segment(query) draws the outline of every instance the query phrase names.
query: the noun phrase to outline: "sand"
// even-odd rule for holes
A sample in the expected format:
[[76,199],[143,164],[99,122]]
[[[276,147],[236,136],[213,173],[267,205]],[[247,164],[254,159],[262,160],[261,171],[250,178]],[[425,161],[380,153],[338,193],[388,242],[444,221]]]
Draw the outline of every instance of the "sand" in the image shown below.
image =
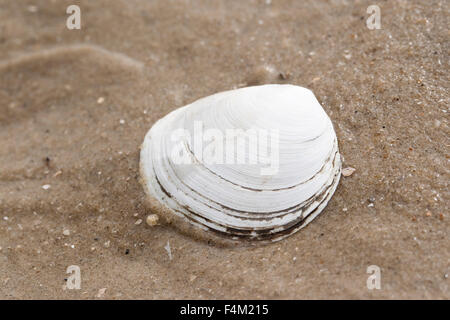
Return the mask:
[[[52,1],[0,1],[0,299],[183,299],[281,299],[364,298],[449,299],[450,248],[448,115],[449,95],[449,1],[264,1],[148,1],[140,0]],[[143,189],[139,183],[139,147],[152,123],[171,111],[204,96],[237,87],[271,82],[296,84],[312,89],[335,125],[345,166],[357,169],[351,176],[343,177],[335,195],[321,215],[300,232],[278,243],[254,248],[220,248],[182,234],[174,226],[163,222],[150,228],[145,222],[149,214]],[[76,3],[81,7],[82,30],[66,29],[66,6]],[[368,30],[366,8],[373,3],[381,7],[381,30]],[[81,290],[66,289],[67,268],[72,265],[80,266]],[[368,290],[366,283],[370,264],[381,267],[381,289]]]

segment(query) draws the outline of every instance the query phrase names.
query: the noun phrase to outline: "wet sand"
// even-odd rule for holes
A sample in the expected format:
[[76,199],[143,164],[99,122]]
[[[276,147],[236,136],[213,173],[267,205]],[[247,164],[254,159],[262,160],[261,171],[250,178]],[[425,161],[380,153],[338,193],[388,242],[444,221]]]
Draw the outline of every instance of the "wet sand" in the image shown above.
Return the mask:
[[[24,1],[0,1],[0,299],[135,299],[275,299],[366,298],[449,299],[450,248],[448,115],[449,63],[449,1],[165,1]],[[319,217],[295,235],[274,244],[252,248],[222,248],[188,237],[166,222],[151,228],[144,222],[149,212],[139,180],[139,147],[152,123],[171,111],[204,96],[242,86],[275,82],[296,84],[312,89],[335,125],[344,166],[357,168],[351,176],[342,178],[334,197]],[[66,29],[66,7],[77,3],[81,9],[81,30]],[[381,30],[368,30],[366,8],[373,3],[381,7]],[[366,270],[371,264],[381,267],[381,290],[368,290]],[[81,290],[65,289],[69,265],[79,265],[81,272]],[[172,260],[165,248],[170,243]]]

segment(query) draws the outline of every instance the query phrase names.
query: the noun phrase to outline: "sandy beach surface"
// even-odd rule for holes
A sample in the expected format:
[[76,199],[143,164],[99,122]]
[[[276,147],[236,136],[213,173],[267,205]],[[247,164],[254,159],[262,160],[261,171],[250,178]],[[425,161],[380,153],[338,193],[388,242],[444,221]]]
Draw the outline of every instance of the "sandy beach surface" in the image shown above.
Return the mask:
[[[92,1],[0,0],[0,299],[322,299],[363,298],[450,299],[449,133],[449,1],[383,1],[307,0],[191,1],[98,0]],[[357,169],[351,176],[342,178],[336,193],[323,213],[300,232],[280,242],[260,247],[222,248],[194,239],[166,223],[151,227],[144,222],[149,212],[139,180],[139,147],[152,124],[167,113],[196,99],[224,90],[263,83],[291,83],[312,89],[332,120],[338,137],[344,166]],[[66,8],[73,3],[81,8],[81,30],[68,30]],[[381,11],[381,29],[370,30],[366,25],[368,5],[377,4]],[[381,289],[367,289],[367,268],[373,264],[381,268]],[[81,274],[81,289],[67,289],[68,266],[79,266]]]

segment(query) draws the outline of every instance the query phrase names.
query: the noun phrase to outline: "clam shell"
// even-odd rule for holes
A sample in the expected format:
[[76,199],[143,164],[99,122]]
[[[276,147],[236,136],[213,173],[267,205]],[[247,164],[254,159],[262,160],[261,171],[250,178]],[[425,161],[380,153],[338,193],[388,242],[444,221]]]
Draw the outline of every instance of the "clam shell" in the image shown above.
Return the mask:
[[140,162],[142,183],[151,203],[156,204],[165,217],[186,230],[186,224],[203,236],[233,241],[277,241],[294,233],[306,225],[322,211],[332,196],[338,184],[341,171],[341,164],[336,135],[331,121],[311,91],[295,85],[263,85],[222,92],[203,98],[170,113],[155,123],[146,135],[141,149]]

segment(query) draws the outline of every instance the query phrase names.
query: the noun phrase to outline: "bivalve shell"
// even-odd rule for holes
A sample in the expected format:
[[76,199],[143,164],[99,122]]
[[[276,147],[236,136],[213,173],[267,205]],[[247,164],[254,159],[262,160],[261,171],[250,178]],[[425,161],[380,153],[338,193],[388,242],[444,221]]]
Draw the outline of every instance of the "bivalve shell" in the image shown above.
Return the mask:
[[322,211],[332,196],[338,184],[341,171],[341,164],[336,135],[331,121],[311,91],[295,85],[263,85],[228,91],[212,95],[175,110],[155,123],[146,135],[141,149],[140,162],[142,183],[152,205],[167,221],[172,221],[183,230],[189,230],[203,238],[235,242],[276,241],[294,233],[306,225]]

